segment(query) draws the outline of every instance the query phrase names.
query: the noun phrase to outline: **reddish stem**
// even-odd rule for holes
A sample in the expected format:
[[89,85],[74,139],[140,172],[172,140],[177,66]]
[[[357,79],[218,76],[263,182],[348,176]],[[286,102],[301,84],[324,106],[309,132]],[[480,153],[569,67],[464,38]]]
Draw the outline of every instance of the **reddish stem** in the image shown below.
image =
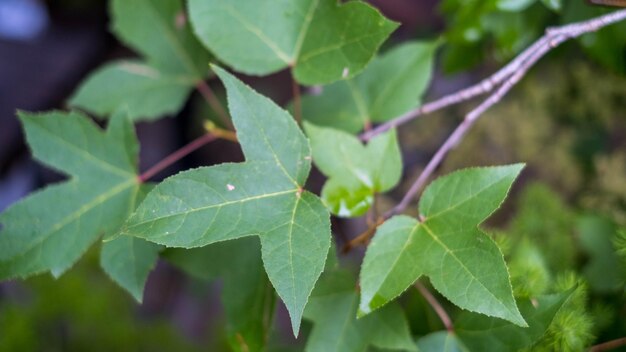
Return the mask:
[[198,91],[217,114],[224,125],[224,126],[232,128],[233,127],[227,113],[223,107],[221,103],[216,97],[213,91],[205,81],[200,81],[196,84],[196,88]]
[[591,352],[595,352],[606,351],[620,347],[626,345],[626,337],[622,338],[602,343],[591,347],[589,351]]
[[184,157],[192,152],[209,143],[217,139],[217,136],[207,133],[194,140],[166,157],[140,175],[138,177],[139,182],[143,183]]
[[297,123],[301,125],[302,116],[301,118],[302,113],[301,100],[300,88],[297,82],[293,76],[292,79],[292,89],[293,101],[294,117]]
[[448,332],[454,332],[453,324],[451,319],[445,310],[437,300],[425,286],[421,282],[417,281],[414,285],[426,300],[431,306],[442,322]]

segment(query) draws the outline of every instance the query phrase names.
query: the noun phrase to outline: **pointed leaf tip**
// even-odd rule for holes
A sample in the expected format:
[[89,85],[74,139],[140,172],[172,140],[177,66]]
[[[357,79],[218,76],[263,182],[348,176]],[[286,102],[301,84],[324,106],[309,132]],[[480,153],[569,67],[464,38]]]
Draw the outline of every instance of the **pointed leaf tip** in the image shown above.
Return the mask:
[[514,299],[507,268],[500,250],[491,238],[478,229],[478,225],[499,207],[505,198],[512,184],[524,165],[515,164],[500,167],[472,168],[458,171],[442,177],[431,183],[424,192],[420,201],[420,212],[426,218],[423,222],[404,216],[397,216],[387,221],[380,227],[367,250],[361,271],[361,310],[378,308],[397,297],[422,275],[428,276],[435,289],[460,308],[504,319],[523,327],[528,325],[520,313]]

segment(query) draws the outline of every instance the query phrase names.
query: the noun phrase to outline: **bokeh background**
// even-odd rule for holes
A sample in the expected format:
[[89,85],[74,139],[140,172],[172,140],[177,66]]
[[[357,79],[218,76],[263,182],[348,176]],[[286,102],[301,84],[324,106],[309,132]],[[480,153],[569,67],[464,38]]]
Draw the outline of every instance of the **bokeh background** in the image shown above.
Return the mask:
[[[491,165],[523,161],[529,165],[506,204],[489,225],[509,261],[516,293],[534,293],[578,282],[584,286],[563,322],[575,320],[582,345],[625,335],[624,266],[614,252],[614,240],[626,221],[626,23],[563,45],[543,59],[505,100],[488,112],[438,171],[439,175],[464,166]],[[143,304],[139,305],[105,276],[98,267],[98,248],[94,248],[71,270],[58,280],[45,276],[0,284],[0,351],[164,351],[227,350],[219,281],[207,282],[191,278],[167,262],[162,260],[148,280]],[[110,60],[134,56],[109,33],[106,0],[0,0],[0,211],[36,189],[64,178],[31,160],[15,110],[40,111],[66,108],[65,102],[90,71]],[[592,17],[608,10],[589,6],[581,0],[502,1],[460,0],[371,0],[388,17],[402,24],[385,47],[407,40],[445,38],[437,59],[436,71],[426,101],[463,88],[490,74],[543,33],[545,27]],[[140,168],[144,170],[203,132],[203,123],[214,115],[196,92],[179,115],[136,126],[141,144]],[[406,180],[412,180],[450,131],[476,102],[469,102],[420,119],[400,129]],[[216,140],[158,175],[157,180],[190,167],[243,160],[237,144]],[[437,328],[439,323],[418,295],[411,293],[402,298],[416,336]],[[291,99],[290,77],[285,72],[262,78],[244,77],[247,82],[282,105]],[[279,303],[271,344],[275,350],[299,349],[303,343],[292,338],[284,309]],[[333,222],[337,242],[340,246],[365,228],[362,220]],[[408,187],[408,182],[380,200],[383,205],[393,205]],[[363,251],[359,249],[341,259],[349,265],[357,266]],[[319,190],[324,178],[314,173],[310,187]],[[210,82],[221,97],[223,93],[217,82]]]

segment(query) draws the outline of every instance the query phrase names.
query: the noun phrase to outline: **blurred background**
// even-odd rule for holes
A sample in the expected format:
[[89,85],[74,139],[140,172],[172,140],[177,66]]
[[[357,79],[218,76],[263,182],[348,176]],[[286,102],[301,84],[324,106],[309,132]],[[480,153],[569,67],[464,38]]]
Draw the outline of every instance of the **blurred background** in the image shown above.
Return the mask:
[[[526,162],[529,166],[504,207],[489,225],[510,263],[516,293],[530,294],[581,281],[583,288],[563,321],[574,319],[581,345],[622,336],[626,333],[626,306],[624,302],[624,266],[615,253],[614,242],[626,221],[626,26],[625,22],[560,46],[541,61],[515,89],[480,121],[439,170],[439,175],[464,166]],[[144,351],[227,350],[219,281],[211,283],[191,278],[163,260],[149,278],[143,304],[137,305],[128,294],[115,286],[98,267],[98,248],[94,248],[71,270],[56,281],[48,276],[0,284],[0,351]],[[65,102],[90,71],[113,59],[135,56],[109,33],[106,0],[0,0],[0,211],[37,188],[64,178],[30,159],[15,110],[40,111],[66,108]],[[407,40],[445,38],[437,59],[436,72],[426,100],[431,100],[469,85],[490,74],[541,35],[546,27],[594,17],[608,10],[577,0],[487,0],[376,0],[370,2],[390,18],[403,24],[382,49]],[[141,144],[140,169],[144,170],[203,132],[202,124],[213,114],[196,92],[179,115],[136,126]],[[451,130],[476,102],[469,102],[415,121],[400,130],[406,178],[410,183]],[[158,175],[157,180],[190,167],[243,160],[237,144],[216,140]],[[244,77],[247,82],[282,105],[291,99],[290,75],[284,72],[262,78]],[[437,327],[438,322],[419,296],[409,293],[403,299],[416,336]],[[278,350],[296,349],[303,344],[292,339],[284,309],[279,305],[271,344]],[[334,222],[336,240],[340,245],[366,228],[362,220]],[[380,200],[382,204],[393,205],[408,187],[409,182]],[[357,266],[362,249],[341,259]],[[311,188],[318,191],[323,182],[321,174],[312,175]],[[219,84],[209,82],[223,99]]]

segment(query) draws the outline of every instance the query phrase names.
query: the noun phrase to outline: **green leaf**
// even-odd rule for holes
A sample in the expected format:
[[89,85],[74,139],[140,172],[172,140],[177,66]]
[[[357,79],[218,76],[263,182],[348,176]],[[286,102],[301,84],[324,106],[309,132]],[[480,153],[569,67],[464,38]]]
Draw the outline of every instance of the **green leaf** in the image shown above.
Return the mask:
[[[133,296],[136,301],[142,303],[144,287],[149,274],[156,265],[158,260],[158,255],[162,247],[138,238],[117,236],[111,240],[103,239],[103,242],[100,255],[100,265],[110,278]],[[155,185],[149,183],[140,185],[134,204],[140,203]]]
[[502,11],[517,12],[523,11],[538,0],[498,0],[497,5],[498,9]]
[[215,67],[216,72],[226,86],[230,110],[240,143],[247,161],[200,168],[184,172],[167,179],[153,190],[126,223],[122,233],[143,238],[170,247],[198,247],[225,240],[254,235],[258,235],[261,241],[263,262],[270,280],[289,310],[294,333],[298,332],[303,309],[316,281],[323,269],[330,242],[330,228],[329,215],[319,198],[302,189],[310,169],[310,150],[308,142],[291,116],[268,99],[260,95],[225,71]]
[[421,338],[417,342],[417,346],[420,352],[468,352],[468,350],[462,343],[455,334],[444,331],[440,331],[433,333],[429,334]]
[[575,290],[571,289],[559,294],[540,296],[532,300],[522,300],[518,303],[521,313],[528,323],[528,327],[521,327],[499,319],[495,319],[472,313],[463,312],[454,324],[457,337],[472,351],[480,351],[495,350],[505,352],[509,351],[514,352],[531,346],[544,335],[557,313]]
[[622,287],[626,274],[620,265],[620,261],[613,244],[613,239],[616,235],[617,230],[614,224],[609,220],[598,216],[588,215],[578,219],[577,229],[579,243],[582,249],[590,259],[583,268],[582,273],[592,289],[597,292],[607,293],[614,292]]
[[366,67],[363,73],[351,79],[338,82],[324,87],[322,93],[318,95],[308,95],[302,98],[303,117],[317,125],[331,127],[344,130],[351,133],[355,133],[363,129],[364,125],[374,122],[383,122],[400,115],[418,106],[431,78],[435,51],[438,46],[436,42],[411,42],[397,46],[373,60],[371,64]]
[[111,120],[107,132],[102,131],[88,118],[78,113],[51,112],[44,114],[31,114],[21,112],[19,116],[24,126],[27,141],[35,158],[53,168],[71,176],[69,181],[48,187],[31,195],[11,207],[0,215],[0,222],[3,226],[0,232],[0,279],[28,276],[50,270],[57,277],[70,268],[99,236],[116,231],[135,206],[135,199],[139,187],[136,174],[136,160],[137,144],[130,121],[118,114]]
[[354,278],[348,273],[342,271],[326,272],[312,296],[305,312],[305,318],[312,321],[314,325],[306,345],[305,351],[341,352],[360,351],[366,351],[368,346],[394,350],[415,351],[416,349],[411,337],[407,320],[400,306],[394,303],[367,317],[360,319],[355,318],[358,302],[358,296],[355,290]]
[[221,300],[226,313],[228,338],[231,348],[236,351],[262,351],[266,345],[273,315],[275,296],[263,267],[260,251],[260,244],[257,238],[246,238],[241,240],[221,242],[200,248],[190,249],[173,249],[165,251],[165,258],[191,275],[204,280],[222,279],[222,285]]
[[333,213],[339,216],[350,217],[359,216],[366,212],[371,205],[375,193],[384,192],[392,188],[399,182],[402,171],[402,162],[395,129],[374,138],[365,146],[355,137],[345,132],[328,128],[318,127],[309,123],[305,123],[305,129],[311,140],[314,161],[317,166],[329,179],[322,191],[322,198]]
[[150,66],[163,73],[186,76],[188,80],[202,80],[208,73],[209,55],[192,33],[191,29],[185,18],[183,0],[112,0],[111,5],[112,29],[120,40],[143,55]]
[[99,116],[107,116],[122,108],[126,110],[130,118],[134,120],[150,120],[177,113],[181,109],[194,85],[194,81],[188,78],[160,72],[156,69],[138,61],[117,61],[106,65],[92,73],[81,85],[70,100],[71,105],[82,108]]
[[340,79],[353,77],[361,71],[372,58],[382,43],[398,25],[385,18],[375,9],[364,3],[356,1],[340,4],[333,0],[287,0],[259,2],[255,0],[224,1],[220,0],[189,0],[189,11],[195,32],[202,41],[218,58],[238,71],[249,74],[265,75],[290,67],[297,81],[304,84],[326,84]]
[[428,276],[435,288],[452,302],[461,308],[504,319],[521,326],[527,326],[514,301],[508,272],[502,254],[494,241],[476,227],[503,203],[511,185],[523,167],[520,163],[508,166],[466,169],[437,179],[424,191],[419,206],[423,222],[406,216],[396,216],[384,223],[378,230],[367,250],[361,270],[361,290],[360,315],[366,314],[394,299],[423,275]]
[[144,286],[150,272],[156,264],[161,247],[142,239],[125,236],[121,236],[113,240],[103,243],[100,262],[105,272],[117,283],[126,290],[140,303],[142,302]]

